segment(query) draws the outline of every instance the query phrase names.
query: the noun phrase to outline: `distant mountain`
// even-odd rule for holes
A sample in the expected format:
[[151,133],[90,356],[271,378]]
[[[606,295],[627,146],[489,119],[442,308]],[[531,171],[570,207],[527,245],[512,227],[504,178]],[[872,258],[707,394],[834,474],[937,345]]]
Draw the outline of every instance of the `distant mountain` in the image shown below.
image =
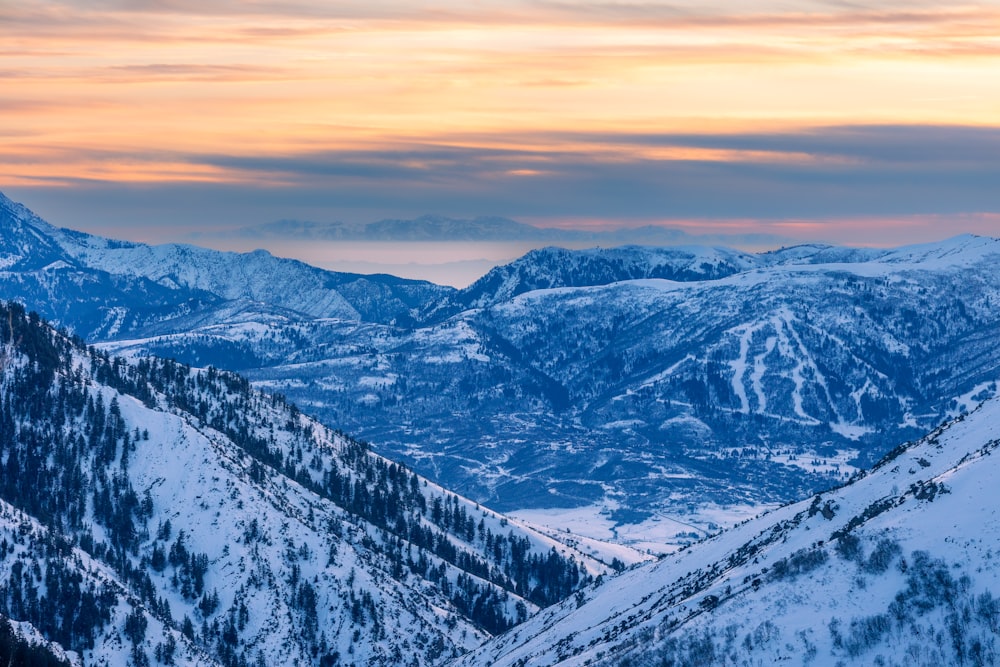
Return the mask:
[[339,222],[325,223],[295,220],[281,220],[256,226],[240,228],[232,234],[244,238],[275,239],[341,240],[368,241],[500,241],[551,239],[557,238],[549,231],[500,217],[481,217],[469,220],[427,215],[411,220],[387,219],[365,224],[351,224]]
[[387,219],[369,223],[318,222],[287,219],[238,229],[222,235],[248,239],[375,241],[454,241],[576,243],[671,245],[701,243],[723,243],[771,247],[791,242],[788,238],[763,234],[730,235],[720,234],[698,235],[667,227],[649,225],[637,228],[589,231],[535,226],[500,217],[485,216],[467,219],[430,215],[426,215],[413,219]]
[[492,273],[480,283],[434,304],[424,324],[405,329],[337,320],[272,326],[265,337],[242,326],[216,327],[109,345],[110,349],[150,351],[199,363],[215,363],[233,348],[251,351],[255,366],[242,369],[260,386],[283,392],[329,423],[340,423],[462,493],[505,509],[591,507],[595,524],[606,521],[608,537],[615,526],[667,518],[680,521],[664,538],[680,543],[730,520],[725,509],[786,502],[838,483],[892,447],[995,392],[1000,369],[1000,277],[995,270],[1000,244],[991,238],[961,237],[943,243],[892,250],[806,246],[758,255],[723,250],[626,248],[604,251],[540,250]]
[[497,304],[530,291],[555,288],[606,285],[627,280],[656,278],[680,281],[692,281],[718,279],[761,265],[759,256],[735,250],[684,246],[660,248],[633,246],[612,248],[599,248],[575,251],[552,247],[531,251],[513,262],[494,268],[482,278],[455,295],[452,301],[459,309],[480,308]]
[[795,246],[761,254],[703,247],[566,250],[548,248],[530,253],[462,291],[388,277],[336,274],[261,253],[222,253],[185,246],[127,244],[56,229],[10,202],[0,212],[5,262],[0,284],[6,293],[108,350],[172,357],[190,364],[240,370],[260,389],[280,392],[330,426],[350,431],[459,493],[502,510],[578,508],[570,519],[604,537],[630,541],[659,525],[659,540],[681,545],[755,511],[836,485],[895,445],[995,392],[1000,365],[1000,273],[1000,241],[969,235],[934,244],[895,249],[854,249],[820,245]]
[[21,638],[42,637],[61,646],[74,663],[117,665],[363,664],[367,665],[440,664],[564,597],[629,557],[623,550],[577,549],[447,491],[399,465],[372,453],[367,445],[319,425],[283,399],[258,393],[240,376],[213,369],[199,371],[168,360],[112,358],[54,330],[18,305],[0,307],[0,619],[13,619]]
[[1000,548],[996,480],[1000,474],[1000,402],[992,400],[916,442],[896,447],[869,472],[855,474],[846,485],[764,515],[652,564],[639,566],[587,589],[453,663],[457,667],[533,665],[574,665],[611,666],[696,665],[703,667],[730,665],[993,665],[1000,662],[1000,568],[995,567]]
[[453,296],[451,303],[459,309],[478,308],[497,304],[530,291],[555,288],[600,286],[629,280],[659,279],[683,282],[717,280],[745,272],[784,266],[830,264],[851,264],[874,261],[892,261],[891,250],[843,248],[819,244],[806,244],[760,253],[753,253],[733,249],[696,246],[649,247],[631,246],[577,250],[549,247],[531,251],[519,259],[491,270],[482,278]]
[[385,323],[410,323],[419,309],[454,292],[451,288],[384,275],[362,275],[325,271],[294,260],[275,258],[265,251],[237,254],[175,244],[156,246],[112,240],[54,227],[0,193],[0,284],[6,296],[29,304],[41,314],[91,340],[182,330],[227,322],[252,320],[293,322],[299,319],[328,318]]

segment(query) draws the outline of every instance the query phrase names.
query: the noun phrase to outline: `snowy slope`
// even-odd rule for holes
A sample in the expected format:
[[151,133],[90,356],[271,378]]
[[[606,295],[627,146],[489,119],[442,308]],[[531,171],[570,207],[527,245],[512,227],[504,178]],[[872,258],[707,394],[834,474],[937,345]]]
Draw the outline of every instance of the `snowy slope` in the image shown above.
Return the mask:
[[149,246],[141,244],[125,244],[91,236],[84,237],[55,231],[54,236],[66,252],[82,265],[103,271],[147,278],[170,288],[187,288],[216,294],[228,300],[249,300],[282,306],[309,316],[360,320],[359,314],[337,291],[327,288],[324,271],[290,260],[281,260],[262,250],[246,253],[227,253],[186,245]]
[[78,655],[64,650],[60,645],[46,640],[36,628],[30,624],[21,622],[12,622],[0,614],[0,663],[10,665],[30,664],[34,667],[69,667],[80,663]]
[[1000,464],[1000,401],[994,399],[916,442],[898,447],[869,473],[859,473],[847,485],[754,519],[651,565],[639,566],[604,581],[456,661],[454,665],[601,665],[872,664],[895,665],[993,664],[1000,658],[1000,567],[1000,518],[995,500]]
[[184,324],[176,319],[196,312],[203,320],[226,321],[222,307],[231,302],[254,305],[264,317],[276,310],[308,318],[331,318],[385,322],[409,321],[424,304],[450,294],[453,289],[389,276],[364,276],[326,271],[293,260],[277,258],[262,250],[246,253],[230,253],[177,244],[154,246],[108,239],[56,227],[0,194],[0,285],[4,285],[9,297],[17,297],[44,315],[88,338],[113,338],[159,322],[174,321],[174,331]]
[[[784,503],[841,482],[860,467],[868,467],[898,441],[913,437],[995,393],[1000,366],[998,240],[966,236],[935,244],[888,250],[859,250],[807,245],[760,255],[738,255],[752,267],[714,278],[624,280],[605,285],[537,289],[453,316],[440,323],[407,329],[331,320],[293,321],[255,329],[249,324],[212,326],[150,338],[106,343],[109,349],[171,356],[197,363],[236,363],[261,388],[283,392],[325,421],[344,426],[463,494],[507,510],[578,508],[587,514],[592,536],[646,543],[645,531],[656,530],[659,541],[679,545],[768,505]],[[545,251],[544,255],[564,257],[568,267],[587,264],[594,257],[633,257],[635,267],[666,260],[667,250],[625,249],[596,252]],[[718,266],[708,259],[738,256],[686,248],[675,253],[684,266]],[[544,261],[532,275],[547,276]]]
[[[23,637],[33,643],[48,645],[56,656],[74,665],[124,665],[134,658],[137,649],[152,656],[169,645],[173,663],[179,665],[218,665],[211,656],[199,649],[159,614],[153,611],[123,585],[113,570],[4,501],[0,500],[0,545],[5,551],[0,563],[0,580],[7,583],[0,588],[4,592],[12,623]],[[59,612],[49,611],[52,596],[67,598],[75,594],[80,601],[72,613],[78,620],[92,602],[96,615],[105,615],[97,628],[82,630],[82,622],[74,626],[73,618],[60,618]],[[22,608],[32,597],[26,590],[37,589],[43,616],[38,622],[42,629],[27,622],[17,622],[16,617],[29,613]],[[134,615],[143,619],[145,627],[142,639],[135,642],[123,637],[121,632],[129,617]],[[58,641],[92,643],[93,648],[81,652],[65,650]],[[52,589],[56,581],[61,582],[57,590]]]
[[675,280],[693,280],[716,279],[759,266],[761,262],[758,256],[740,251],[721,248],[689,247],[658,248],[634,246],[573,251],[554,247],[535,250],[508,264],[494,268],[479,280],[455,295],[454,302],[462,308],[479,308],[500,303],[525,292],[542,289],[604,285],[625,280],[645,278],[659,278]]
[[[593,556],[453,494],[368,450],[367,446],[317,424],[282,399],[257,393],[241,377],[213,370],[199,371],[168,361],[148,359],[132,364],[83,348],[13,306],[0,311],[0,466],[0,498],[17,509],[4,505],[5,557],[0,563],[0,614],[35,624],[50,639],[61,638],[89,664],[124,664],[125,654],[142,653],[151,660],[166,636],[186,635],[192,657],[202,652],[224,664],[319,664],[324,661],[377,665],[434,664],[465,651],[612,568],[598,551]],[[80,573],[99,592],[107,580],[119,599],[87,615],[86,632],[58,634],[77,614],[73,595],[45,598],[52,571]],[[144,633],[135,631],[135,613],[146,619]]]
[[618,540],[657,551],[681,545],[746,516],[841,482],[890,448],[995,393],[1000,361],[1000,282],[998,240],[969,236],[900,249],[855,249],[813,244],[756,254],[712,248],[543,249],[495,270],[464,292],[385,277],[334,274],[259,253],[236,255],[178,246],[146,247],[57,230],[7,200],[0,199],[0,240],[9,246],[0,282],[3,292],[114,351],[163,356],[240,371],[262,390],[281,392],[325,423],[371,440],[378,449],[465,496],[505,511],[565,510],[553,528],[592,527],[587,536]]
[[725,248],[691,246],[661,247],[629,246],[580,250],[569,250],[553,247],[532,251],[511,263],[497,267],[475,283],[454,296],[453,302],[464,308],[480,308],[500,303],[530,291],[555,288],[596,286],[637,279],[660,279],[684,282],[716,280],[756,270],[784,267],[827,265],[848,265],[893,266],[895,270],[905,267],[922,269],[952,267],[961,264],[970,266],[985,255],[997,254],[996,239],[963,235],[940,243],[916,245],[895,249],[872,249],[846,248],[820,244],[805,244],[763,253],[751,253]]

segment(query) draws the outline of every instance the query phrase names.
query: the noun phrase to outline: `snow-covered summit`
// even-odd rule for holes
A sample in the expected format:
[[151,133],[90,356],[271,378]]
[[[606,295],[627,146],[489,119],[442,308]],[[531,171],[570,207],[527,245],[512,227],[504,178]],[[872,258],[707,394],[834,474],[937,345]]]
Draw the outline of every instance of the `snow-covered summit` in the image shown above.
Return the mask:
[[264,251],[241,253],[216,251],[189,245],[173,244],[154,246],[139,244],[125,244],[91,236],[81,238],[76,235],[58,234],[56,238],[63,249],[81,265],[106,272],[150,279],[171,289],[183,288],[207,292],[231,300],[243,299],[281,306],[311,317],[323,317],[354,320],[361,319],[360,315],[339,292],[329,287],[326,272],[293,260],[279,259]]
[[963,265],[969,266],[1000,253],[1000,240],[964,234],[941,242],[891,249],[842,247],[824,244],[802,244],[760,253],[752,253],[722,247],[694,246],[657,247],[631,246],[574,250],[552,247],[531,251],[515,261],[492,270],[479,280],[455,294],[452,307],[479,308],[501,303],[526,292],[555,288],[601,286],[623,281],[642,279],[661,279],[683,282],[719,280],[754,271],[832,266],[842,265],[848,270],[860,265],[868,265],[867,271],[897,272],[907,267],[925,270]]
[[[263,313],[276,308],[297,313],[301,319],[322,318],[386,323],[409,322],[426,303],[437,300],[454,290],[429,283],[386,276],[365,276],[327,271],[294,260],[275,257],[263,250],[246,253],[221,252],[184,244],[151,245],[120,241],[55,227],[6,197],[0,198],[0,285],[6,287],[8,298],[17,298],[53,320],[89,338],[117,337],[196,312],[219,323],[226,321],[217,309],[227,301],[258,302]],[[84,284],[86,296],[77,296]]]
[[604,285],[625,280],[659,278],[682,281],[716,279],[753,268],[759,264],[758,256],[737,250],[695,246],[664,247],[623,246],[615,248],[597,248],[585,250],[570,250],[554,247],[531,251],[514,262],[493,269],[482,278],[457,294],[454,300],[466,307],[483,307],[503,302],[525,292],[542,289]]

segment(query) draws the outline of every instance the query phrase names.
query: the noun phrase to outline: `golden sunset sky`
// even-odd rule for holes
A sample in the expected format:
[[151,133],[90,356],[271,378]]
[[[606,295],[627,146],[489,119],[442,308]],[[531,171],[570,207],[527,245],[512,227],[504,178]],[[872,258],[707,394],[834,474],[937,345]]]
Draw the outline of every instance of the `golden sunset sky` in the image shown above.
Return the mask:
[[0,190],[62,226],[161,239],[196,229],[234,227],[285,218],[361,221],[435,213],[454,216],[501,215],[544,226],[674,225],[692,231],[768,232],[861,243],[925,240],[965,231],[1000,233],[1000,3],[896,2],[558,2],[284,2],[220,0],[102,1],[0,1]]

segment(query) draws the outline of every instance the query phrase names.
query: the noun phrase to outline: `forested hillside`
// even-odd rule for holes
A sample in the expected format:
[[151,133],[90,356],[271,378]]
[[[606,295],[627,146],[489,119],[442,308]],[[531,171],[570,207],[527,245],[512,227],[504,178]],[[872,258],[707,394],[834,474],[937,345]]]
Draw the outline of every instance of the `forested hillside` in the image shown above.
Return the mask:
[[0,307],[0,388],[0,502],[0,614],[34,627],[43,636],[84,657],[86,664],[116,663],[126,652],[133,663],[211,660],[227,665],[272,664],[433,664],[456,655],[571,593],[612,567],[446,491],[401,466],[372,453],[366,444],[323,428],[280,397],[258,394],[243,377],[210,368],[201,372],[171,361],[146,357],[134,363],[102,353],[52,329],[17,305]]

